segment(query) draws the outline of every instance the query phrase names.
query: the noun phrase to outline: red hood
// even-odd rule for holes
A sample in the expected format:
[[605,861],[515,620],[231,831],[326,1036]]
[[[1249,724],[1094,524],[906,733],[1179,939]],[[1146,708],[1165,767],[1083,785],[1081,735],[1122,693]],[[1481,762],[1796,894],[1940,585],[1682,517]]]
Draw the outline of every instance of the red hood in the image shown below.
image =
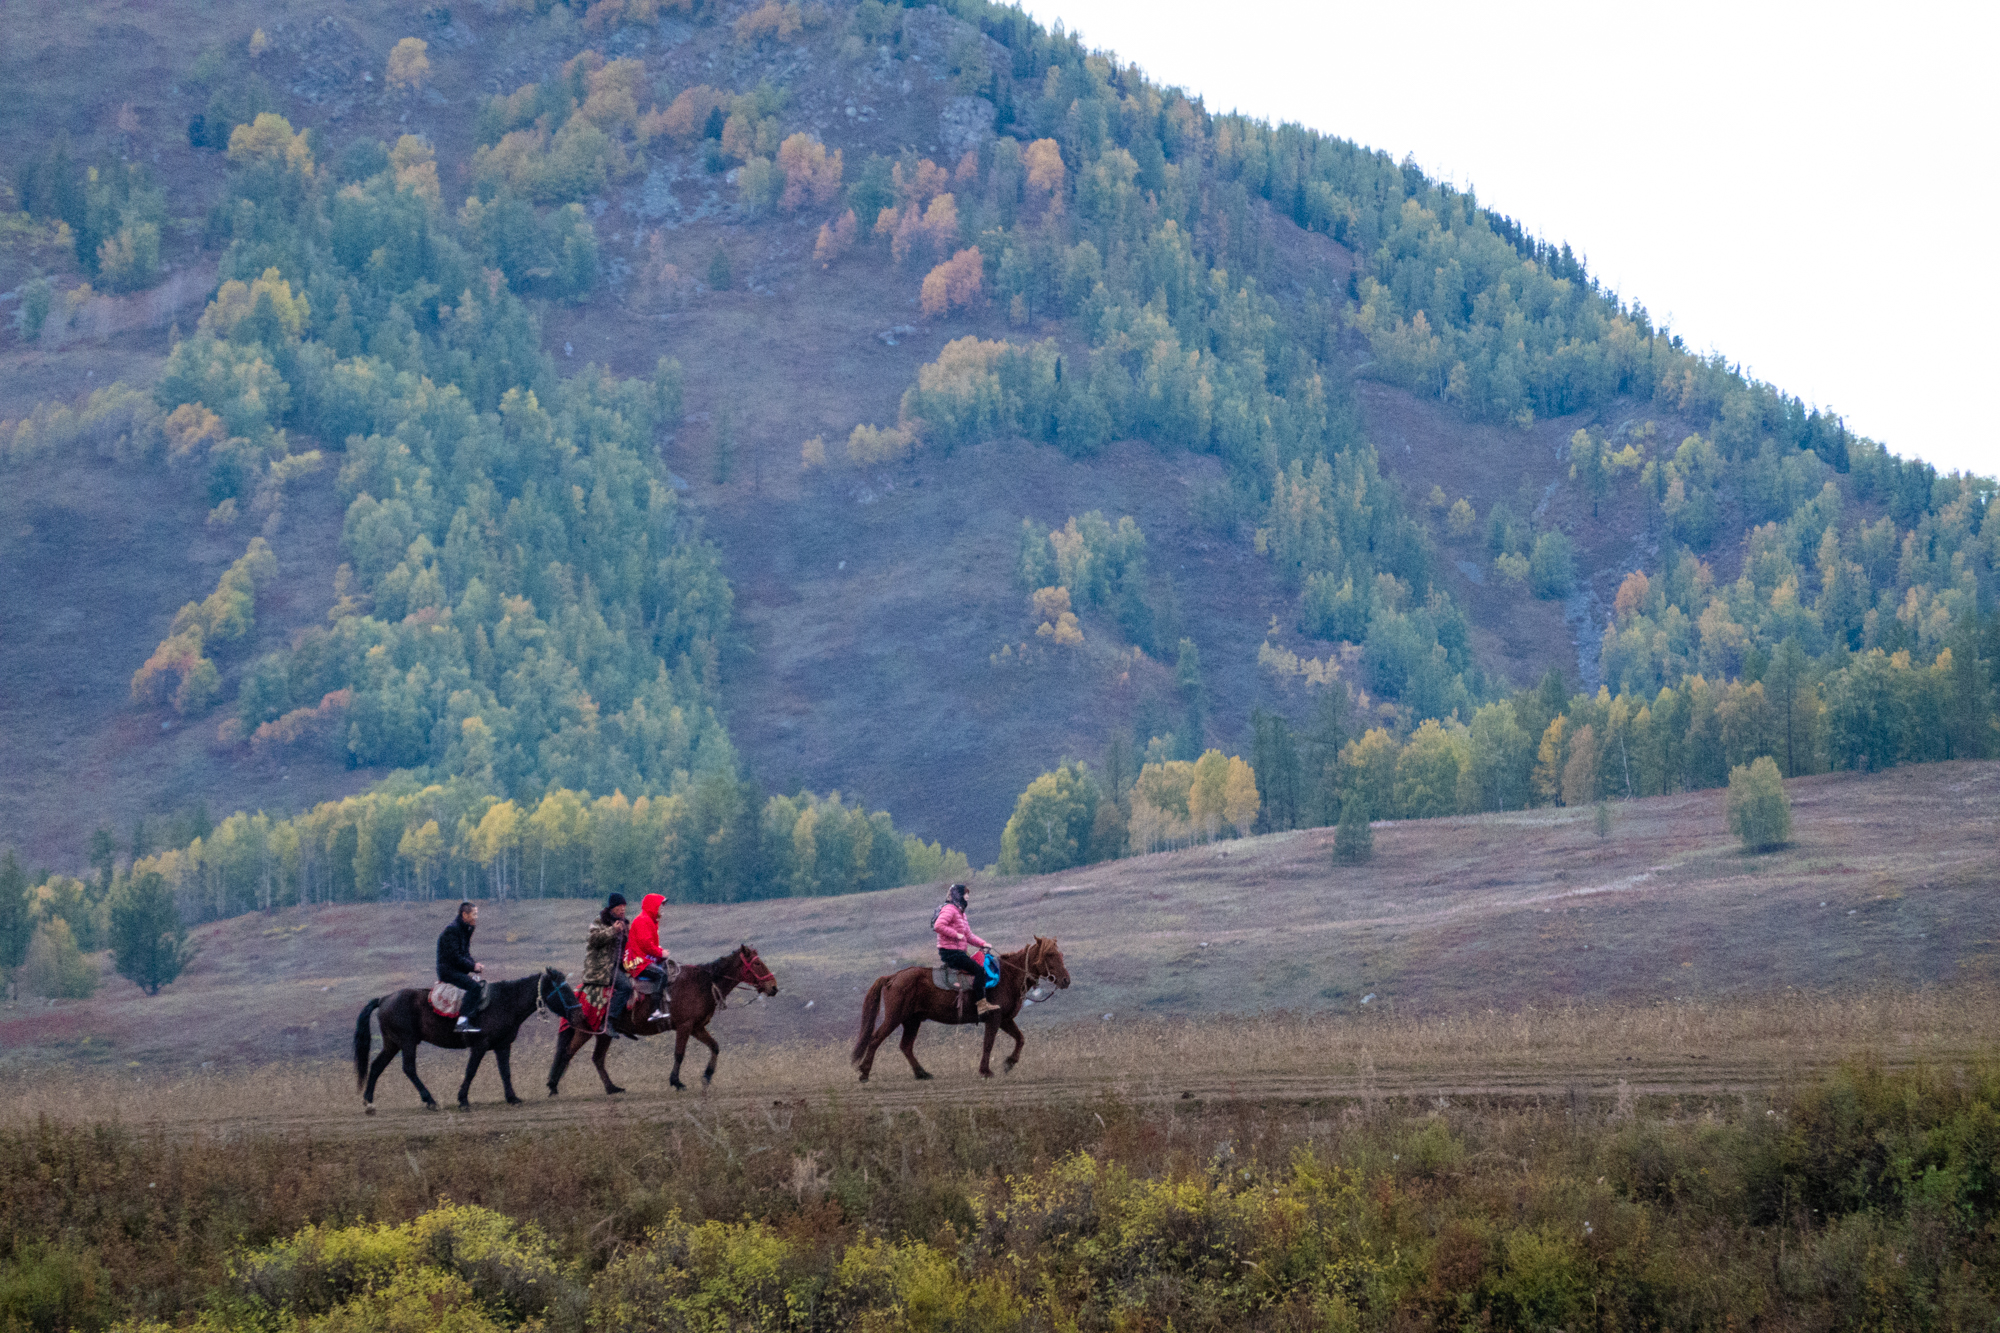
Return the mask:
[[665,901],[663,893],[649,893],[642,898],[640,909],[641,915],[654,916],[663,906]]

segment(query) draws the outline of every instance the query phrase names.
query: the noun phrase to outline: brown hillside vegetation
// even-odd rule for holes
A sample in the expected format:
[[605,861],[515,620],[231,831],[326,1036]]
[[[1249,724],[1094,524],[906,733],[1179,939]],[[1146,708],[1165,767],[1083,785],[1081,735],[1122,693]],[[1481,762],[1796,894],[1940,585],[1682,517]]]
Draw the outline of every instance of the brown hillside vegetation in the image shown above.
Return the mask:
[[[1441,1048],[1413,1039],[1412,1059],[1475,1084],[1492,1075],[1497,1034],[1520,1050],[1545,1040],[1537,1019],[1519,1030],[1512,1015],[1628,1005],[1629,1020],[1567,1019],[1547,1031],[1566,1059],[1602,1067],[1631,1042],[1674,1061],[1722,1057],[1720,1033],[1741,1029],[1748,1078],[1788,1049],[1786,995],[1994,983],[2000,762],[1929,765],[1872,776],[1793,780],[1794,842],[1779,852],[1746,857],[1726,830],[1720,792],[1624,803],[1600,842],[1587,809],[1381,825],[1370,865],[1333,868],[1330,829],[1277,835],[1118,862],[1077,873],[974,885],[974,925],[1001,948],[1021,947],[1033,933],[1060,937],[1076,985],[1027,1016],[1030,1050],[1016,1080],[1040,1079],[1059,1050],[1089,1072],[1104,1041],[1123,1052],[1107,1066],[1134,1077],[1158,1038],[1120,1035],[1221,1014],[1290,1013],[1292,1022],[1448,1024]],[[197,931],[200,955],[182,979],[149,1000],[113,980],[90,1002],[17,1002],[0,1022],[0,1039],[17,1061],[180,1072],[209,1061],[236,1068],[292,1057],[341,1061],[362,1000],[431,977],[431,938],[449,916],[449,903],[359,905],[235,918]],[[721,1089],[846,1081],[844,1054],[866,984],[894,966],[928,958],[933,885],[874,894],[670,909],[667,938],[677,957],[700,962],[748,938],[779,975],[778,998],[735,1006],[716,1023],[725,1047]],[[521,975],[547,962],[576,970],[589,903],[515,900],[487,905],[476,950],[495,976]],[[1980,1003],[1924,1004],[1888,1021],[1850,1013],[1801,1047],[1828,1050],[1885,1021],[1898,1035],[1883,1040],[1979,1044]],[[1265,1074],[1311,1075],[1313,1047],[1280,1025],[1254,1043]],[[1243,1047],[1204,1026],[1173,1047],[1226,1083]],[[664,1077],[659,1045],[619,1046],[621,1065]],[[530,1024],[521,1085],[534,1088],[548,1023]],[[935,1060],[959,1079],[970,1071],[968,1038],[931,1036],[966,1054]],[[1695,1005],[1693,1025],[1644,1017],[1651,1005]],[[430,1053],[428,1068],[456,1067],[458,1058]],[[337,1063],[309,1077],[339,1082]],[[755,1079],[730,1072],[757,1059]]]

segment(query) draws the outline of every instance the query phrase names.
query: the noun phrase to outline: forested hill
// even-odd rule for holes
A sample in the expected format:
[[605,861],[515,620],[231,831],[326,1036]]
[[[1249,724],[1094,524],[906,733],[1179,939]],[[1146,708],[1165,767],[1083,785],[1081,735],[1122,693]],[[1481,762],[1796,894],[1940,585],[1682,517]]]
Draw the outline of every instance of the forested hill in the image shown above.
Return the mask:
[[[322,16],[248,4],[105,20],[102,5],[65,9],[0,58],[18,96],[0,111],[14,192],[0,260],[16,316],[1,353],[6,567],[41,571],[8,593],[6,723],[39,743],[0,797],[0,837],[49,862],[100,866],[75,892],[153,868],[201,915],[295,900],[663,885],[682,899],[838,892],[949,873],[972,858],[1031,870],[1249,828],[1331,821],[1351,798],[1380,816],[1706,786],[1740,759],[1781,750],[1787,773],[1988,752],[1995,743],[1992,480],[1938,475],[1677,339],[1594,282],[1571,252],[1406,163],[1323,133],[1228,115],[983,0],[927,5],[505,0],[455,11],[359,3]],[[50,667],[80,629],[60,605],[121,590],[76,674]],[[117,523],[141,535],[74,557],[78,534]],[[1226,755],[1257,770],[1251,806]]]

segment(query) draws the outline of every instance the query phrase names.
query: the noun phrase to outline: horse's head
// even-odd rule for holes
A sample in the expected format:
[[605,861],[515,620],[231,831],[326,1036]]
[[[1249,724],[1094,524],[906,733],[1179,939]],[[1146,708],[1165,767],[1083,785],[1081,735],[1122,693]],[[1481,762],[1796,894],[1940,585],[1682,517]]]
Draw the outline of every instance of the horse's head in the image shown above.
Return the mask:
[[567,982],[566,973],[551,965],[546,967],[537,987],[541,1002],[557,1018],[571,1018],[580,1008],[580,1003]]
[[1034,944],[1029,949],[1027,961],[1030,975],[1048,978],[1060,989],[1067,989],[1070,984],[1070,978],[1056,938],[1036,936]]
[[741,944],[735,955],[742,982],[768,998],[778,995],[778,986],[774,975],[755,950],[747,942]]

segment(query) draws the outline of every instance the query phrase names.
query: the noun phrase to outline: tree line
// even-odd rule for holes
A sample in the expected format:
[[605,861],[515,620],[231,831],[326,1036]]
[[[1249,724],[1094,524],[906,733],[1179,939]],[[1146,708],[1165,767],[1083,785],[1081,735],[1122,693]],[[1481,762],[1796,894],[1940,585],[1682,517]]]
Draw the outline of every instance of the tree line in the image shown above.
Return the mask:
[[714,771],[685,780],[672,791],[632,796],[556,787],[531,800],[504,799],[472,776],[429,783],[403,773],[360,795],[325,803],[290,818],[237,811],[186,844],[148,852],[132,861],[132,875],[160,874],[187,920],[196,922],[282,907],[358,901],[587,896],[619,891],[632,898],[657,890],[676,902],[721,902],[858,892],[966,874],[965,855],[899,832],[888,814],[830,794],[765,795],[757,784]]

